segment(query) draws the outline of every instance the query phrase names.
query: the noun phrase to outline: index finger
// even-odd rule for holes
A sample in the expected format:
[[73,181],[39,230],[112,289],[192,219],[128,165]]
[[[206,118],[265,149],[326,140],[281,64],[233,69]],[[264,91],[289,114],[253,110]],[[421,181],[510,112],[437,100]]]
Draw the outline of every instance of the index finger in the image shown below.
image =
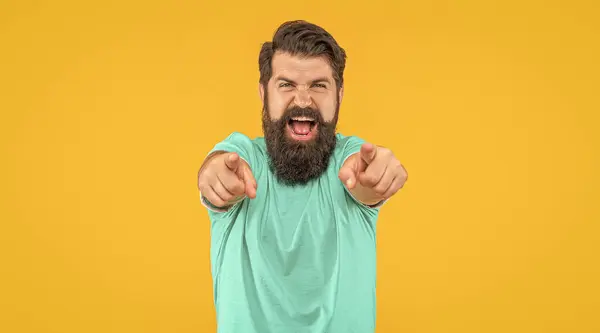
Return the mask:
[[239,165],[239,161],[240,159],[238,154],[234,153],[231,153],[227,155],[224,160],[225,164],[230,170],[235,172],[237,169]]
[[361,146],[360,153],[361,158],[365,163],[369,164],[374,160],[376,155],[377,149],[373,144],[368,143],[365,143]]

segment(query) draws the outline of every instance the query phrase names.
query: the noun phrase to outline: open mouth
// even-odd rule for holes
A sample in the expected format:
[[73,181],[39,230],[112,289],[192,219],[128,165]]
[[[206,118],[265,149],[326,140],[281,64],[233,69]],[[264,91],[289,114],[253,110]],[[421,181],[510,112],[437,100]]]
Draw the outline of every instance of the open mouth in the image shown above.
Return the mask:
[[303,141],[312,139],[316,133],[317,123],[314,119],[307,117],[293,117],[288,123],[288,128],[293,139],[299,140]]

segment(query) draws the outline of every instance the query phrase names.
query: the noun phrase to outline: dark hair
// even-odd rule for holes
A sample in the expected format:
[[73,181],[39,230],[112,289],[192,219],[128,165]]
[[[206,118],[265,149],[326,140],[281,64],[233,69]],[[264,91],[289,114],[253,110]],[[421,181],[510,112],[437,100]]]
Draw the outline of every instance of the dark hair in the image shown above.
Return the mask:
[[303,20],[296,20],[283,23],[275,32],[272,41],[263,43],[259,56],[260,83],[266,86],[272,75],[272,61],[274,54],[278,51],[288,53],[293,56],[312,57],[325,57],[328,61],[332,69],[334,79],[338,89],[343,86],[343,76],[346,60],[346,55],[345,50],[338,45],[336,41],[326,30],[321,27]]

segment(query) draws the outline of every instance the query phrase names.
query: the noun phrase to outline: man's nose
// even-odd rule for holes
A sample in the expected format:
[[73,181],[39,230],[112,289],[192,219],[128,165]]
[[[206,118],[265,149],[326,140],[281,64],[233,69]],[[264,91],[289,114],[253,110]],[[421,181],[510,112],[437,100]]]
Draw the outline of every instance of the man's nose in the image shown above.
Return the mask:
[[302,86],[298,86],[296,92],[294,102],[298,107],[304,108],[309,107],[312,103],[312,98],[307,88]]

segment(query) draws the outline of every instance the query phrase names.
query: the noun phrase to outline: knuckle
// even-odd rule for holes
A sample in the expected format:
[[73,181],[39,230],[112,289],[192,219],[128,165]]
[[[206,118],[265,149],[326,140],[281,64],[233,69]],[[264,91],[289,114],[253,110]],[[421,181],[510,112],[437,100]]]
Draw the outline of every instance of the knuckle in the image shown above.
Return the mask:
[[224,206],[226,203],[227,202],[218,195],[216,197],[218,198],[216,198],[218,202],[219,207],[220,206]]
[[373,176],[375,175],[371,175],[368,177],[368,181],[371,185],[375,185],[377,181],[377,177]]
[[198,173],[197,177],[198,181],[198,184],[205,182],[206,178],[206,170],[203,171]]
[[370,186],[371,184],[370,179],[371,178],[365,175],[363,175],[363,176],[359,178],[360,183],[366,186]]
[[211,186],[211,182],[210,178],[206,177],[202,177],[204,178],[199,179],[198,185],[200,186],[198,187],[205,190],[210,188]]
[[210,184],[212,179],[215,178],[215,174],[212,170],[208,169],[207,169],[199,176],[200,180],[207,184]]
[[387,157],[393,156],[393,155],[392,151],[388,148],[380,148],[380,149],[379,153],[384,156]]
[[225,204],[223,200],[221,200],[218,196],[214,195],[211,195],[210,198],[208,198],[211,203],[216,206],[223,206]]
[[237,182],[232,186],[231,191],[235,194],[239,194],[244,191],[244,186],[241,182]]
[[393,191],[395,193],[404,187],[404,182],[403,184],[402,182],[394,186]]
[[407,180],[408,176],[409,175],[405,172],[401,170],[398,176],[399,181],[404,182]]
[[381,195],[385,194],[386,190],[387,189],[382,186],[377,186],[374,188],[374,192],[379,195]]

